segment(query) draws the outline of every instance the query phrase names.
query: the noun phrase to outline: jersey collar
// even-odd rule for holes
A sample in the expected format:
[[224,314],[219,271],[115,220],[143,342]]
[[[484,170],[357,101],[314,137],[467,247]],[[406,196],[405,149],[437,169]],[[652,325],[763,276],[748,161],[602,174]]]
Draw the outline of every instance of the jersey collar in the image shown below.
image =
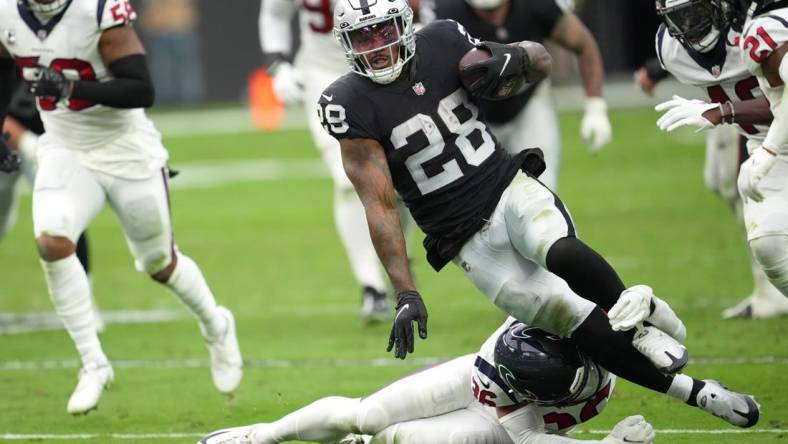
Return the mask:
[[726,60],[727,52],[727,39],[728,29],[720,32],[720,36],[714,48],[710,51],[703,53],[690,48],[687,49],[688,54],[695,62],[706,70],[715,77],[719,76]]
[[72,2],[69,0],[63,10],[49,20],[43,25],[32,11],[22,2],[18,2],[17,5],[18,11],[22,19],[35,35],[42,41],[46,39],[65,14]]

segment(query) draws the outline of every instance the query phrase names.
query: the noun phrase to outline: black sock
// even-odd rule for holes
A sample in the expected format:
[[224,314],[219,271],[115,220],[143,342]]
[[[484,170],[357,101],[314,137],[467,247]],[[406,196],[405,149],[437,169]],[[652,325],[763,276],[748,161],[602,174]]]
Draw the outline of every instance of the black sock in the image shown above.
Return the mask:
[[86,232],[83,232],[80,236],[77,242],[76,249],[76,253],[77,257],[83,268],[88,276],[90,273],[90,268],[89,257],[88,244]]
[[693,378],[693,384],[688,401],[685,403],[691,406],[697,407],[697,396],[700,390],[704,387],[706,383],[697,379]]
[[632,345],[632,332],[613,332],[606,314],[597,306],[580,326],[572,334],[572,338],[579,348],[605,369],[629,381],[661,393],[666,393],[673,380],[673,376],[662,373],[642,354]]
[[615,271],[602,256],[575,237],[565,237],[555,242],[551,247],[546,256],[546,265],[548,270],[565,280],[572,290],[583,298],[595,303],[607,312],[612,308],[625,288],[623,283]]

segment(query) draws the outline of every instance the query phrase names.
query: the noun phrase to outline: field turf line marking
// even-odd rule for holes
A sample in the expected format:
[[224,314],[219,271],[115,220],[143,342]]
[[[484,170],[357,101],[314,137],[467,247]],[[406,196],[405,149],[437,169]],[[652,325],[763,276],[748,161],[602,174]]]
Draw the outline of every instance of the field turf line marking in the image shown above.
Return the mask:
[[[280,368],[367,367],[428,366],[447,361],[452,358],[440,357],[432,357],[410,358],[406,361],[398,360],[391,357],[356,359],[351,358],[341,359],[253,359],[244,361],[244,367],[249,368]],[[121,360],[110,361],[115,369],[175,369],[210,368],[210,362],[205,359],[163,360]],[[78,360],[55,360],[25,361],[14,360],[10,361],[0,361],[0,371],[78,369],[81,365]],[[702,357],[690,359],[690,364],[703,365],[788,365],[788,357],[766,356],[743,358]]]

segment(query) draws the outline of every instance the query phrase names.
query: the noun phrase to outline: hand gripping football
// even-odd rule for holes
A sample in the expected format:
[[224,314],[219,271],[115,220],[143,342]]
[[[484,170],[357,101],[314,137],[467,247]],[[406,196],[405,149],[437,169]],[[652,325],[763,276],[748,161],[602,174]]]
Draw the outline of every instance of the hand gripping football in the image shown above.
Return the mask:
[[474,48],[466,53],[460,60],[458,64],[459,73],[461,81],[468,91],[474,91],[480,88],[479,82],[483,81],[485,77],[485,72],[478,70],[469,70],[468,68],[475,64],[485,61],[492,57],[492,53],[487,48]]

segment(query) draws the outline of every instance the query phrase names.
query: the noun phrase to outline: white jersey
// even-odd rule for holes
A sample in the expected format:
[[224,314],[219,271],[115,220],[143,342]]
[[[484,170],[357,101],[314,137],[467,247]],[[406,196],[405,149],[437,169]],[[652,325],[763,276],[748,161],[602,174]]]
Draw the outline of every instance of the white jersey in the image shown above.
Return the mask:
[[[22,77],[29,78],[32,67],[47,66],[60,71],[70,80],[106,82],[112,78],[99,53],[98,45],[102,32],[113,27],[125,25],[136,18],[128,0],[72,0],[64,11],[44,23],[21,2],[14,0],[0,0],[0,42],[15,59]],[[168,155],[161,144],[161,137],[142,109],[121,109],[108,107],[84,100],[70,99],[57,102],[46,98],[39,98],[37,104],[46,130],[39,143],[39,156],[45,155],[49,147],[65,148],[76,151],[82,163],[89,168],[131,179],[147,178],[164,164]]]
[[[741,37],[738,42],[741,48],[740,55],[749,72],[757,76],[760,86],[770,103],[770,107],[773,111],[779,106],[783,99],[784,84],[773,88],[763,76],[761,64],[766,60],[773,51],[788,42],[788,8],[781,8],[766,13],[752,19],[748,19],[744,26]],[[785,147],[781,147],[780,152],[786,151]]]
[[[706,53],[688,50],[676,39],[669,34],[663,23],[658,30],[656,37],[656,52],[663,68],[671,73],[680,83],[700,87],[702,92],[697,98],[717,103],[741,101],[752,99],[763,95],[756,78],[750,73],[742,60],[739,47],[726,42],[734,42],[738,37],[734,31],[730,31],[727,38],[720,38],[717,47]],[[737,124],[736,127],[742,135],[758,144],[762,142],[768,130],[768,125]]]
[[[485,342],[482,346],[476,357],[472,371],[472,389],[473,397],[481,404],[492,407],[499,407],[515,405],[526,400],[520,394],[511,389],[499,375],[494,364],[494,354],[495,344],[500,335],[512,325],[521,322],[510,316]],[[530,404],[522,408],[535,409],[536,416],[542,418],[545,431],[552,434],[565,434],[577,425],[589,420],[601,412],[607,404],[612,394],[615,383],[615,375],[605,371],[601,388],[594,397],[581,403],[560,407],[549,407]],[[539,423],[532,426],[539,428]]]
[[[350,71],[344,53],[334,34],[333,10],[336,0],[263,0],[260,21],[260,35],[263,52],[290,54],[292,50],[290,38],[290,25],[293,15],[298,10],[300,45],[293,64],[302,72],[308,72],[311,68],[335,73],[337,77]],[[306,78],[306,83],[312,79]]]

